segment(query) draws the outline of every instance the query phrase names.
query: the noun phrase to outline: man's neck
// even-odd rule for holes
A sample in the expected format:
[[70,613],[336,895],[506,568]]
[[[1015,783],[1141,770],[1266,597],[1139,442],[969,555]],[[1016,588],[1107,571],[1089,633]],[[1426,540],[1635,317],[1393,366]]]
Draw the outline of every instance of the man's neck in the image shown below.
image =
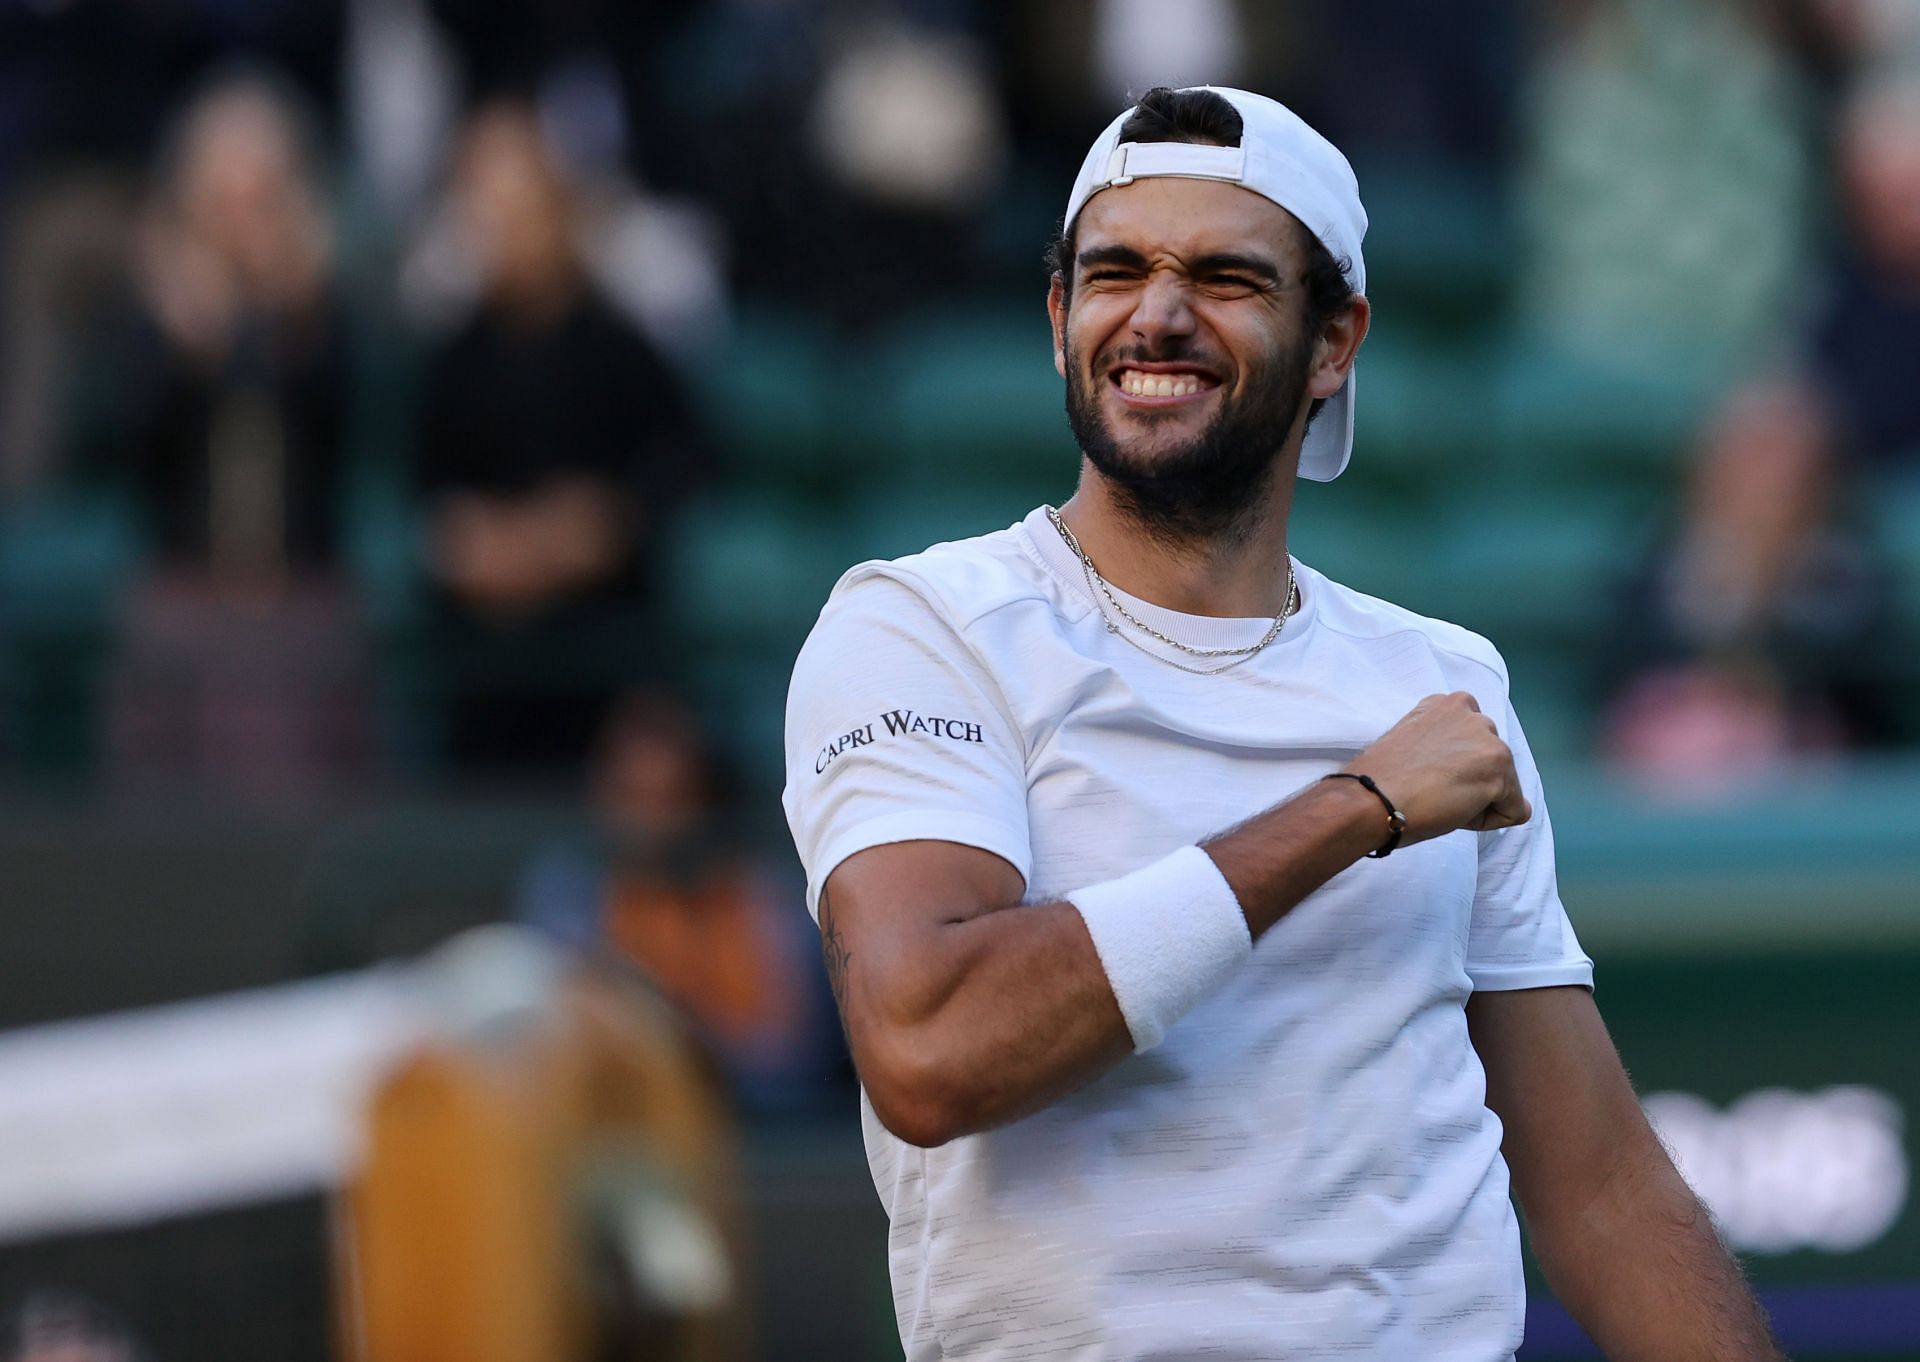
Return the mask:
[[1227,618],[1276,616],[1286,606],[1287,529],[1292,497],[1292,476],[1283,470],[1252,515],[1230,532],[1200,539],[1174,538],[1149,533],[1121,503],[1105,477],[1085,465],[1076,494],[1061,507],[1061,515],[1100,575],[1115,587],[1141,599],[1180,613]]

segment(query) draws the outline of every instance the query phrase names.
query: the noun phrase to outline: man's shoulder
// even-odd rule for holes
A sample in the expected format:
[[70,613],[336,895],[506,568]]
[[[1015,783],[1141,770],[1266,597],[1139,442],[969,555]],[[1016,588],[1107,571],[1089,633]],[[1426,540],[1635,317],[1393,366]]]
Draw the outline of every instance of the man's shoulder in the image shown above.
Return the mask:
[[990,612],[1019,601],[1044,596],[1044,571],[1022,541],[1023,527],[1018,522],[1006,528],[973,537],[937,543],[919,552],[891,559],[872,559],[853,565],[841,577],[828,597],[828,611],[863,595],[912,593],[960,632]]
[[1485,668],[1504,686],[1509,678],[1504,660],[1491,640],[1459,624],[1419,613],[1404,606],[1354,589],[1314,572],[1322,597],[1318,610],[1319,622],[1325,627],[1359,641],[1384,643],[1415,634],[1436,652]]

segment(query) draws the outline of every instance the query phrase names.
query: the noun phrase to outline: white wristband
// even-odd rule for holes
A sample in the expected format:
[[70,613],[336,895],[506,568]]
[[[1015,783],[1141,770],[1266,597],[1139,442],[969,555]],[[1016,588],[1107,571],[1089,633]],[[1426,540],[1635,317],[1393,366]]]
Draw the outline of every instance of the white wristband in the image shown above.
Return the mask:
[[1157,1045],[1170,1025],[1221,983],[1252,953],[1252,939],[1243,911],[1233,891],[1208,853],[1192,844],[1127,875],[1077,890],[1065,896],[1083,916],[1138,1053]]

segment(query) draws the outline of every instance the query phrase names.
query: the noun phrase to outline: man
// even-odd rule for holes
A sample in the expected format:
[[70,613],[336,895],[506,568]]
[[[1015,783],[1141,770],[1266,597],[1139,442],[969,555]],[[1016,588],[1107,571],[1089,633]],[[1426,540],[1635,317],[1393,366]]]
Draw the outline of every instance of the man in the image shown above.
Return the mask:
[[1279,104],[1243,91],[1153,90],[1095,142],[1068,203],[1048,305],[1083,472],[1074,498],[1004,531],[846,574],[798,660],[789,704],[787,812],[807,870],[832,981],[861,1078],[868,1157],[890,1216],[895,1301],[908,1359],[1508,1359],[1521,1339],[1523,1285],[1508,1171],[1559,1295],[1613,1358],[1760,1359],[1778,1356],[1738,1271],[1645,1123],[1590,998],[1591,973],[1556,895],[1550,831],[1498,653],[1482,638],[1341,588],[1286,553],[1293,476],[1336,477],[1351,451],[1355,357],[1368,327],[1358,191],[1344,157]]
[[657,547],[684,489],[697,442],[683,389],[669,364],[602,294],[577,246],[578,205],[531,104],[500,98],[477,109],[464,130],[449,202],[471,243],[480,287],[473,314],[434,348],[426,367],[416,480],[428,533],[433,645],[446,689],[446,755],[455,766],[478,772],[570,770],[584,759],[622,691],[655,679],[646,644],[662,627],[653,600]]

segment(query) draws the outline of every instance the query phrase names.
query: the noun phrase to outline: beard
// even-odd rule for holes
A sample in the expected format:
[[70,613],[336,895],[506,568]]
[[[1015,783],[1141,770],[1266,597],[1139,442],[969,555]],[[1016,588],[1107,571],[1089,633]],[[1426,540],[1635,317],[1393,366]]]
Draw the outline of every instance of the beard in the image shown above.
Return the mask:
[[[1118,508],[1153,537],[1172,543],[1231,540],[1250,527],[1273,482],[1281,449],[1305,394],[1312,354],[1312,337],[1307,336],[1252,377],[1241,396],[1220,395],[1218,409],[1203,431],[1182,443],[1147,452],[1122,441],[1103,417],[1097,385],[1107,382],[1073,361],[1067,365],[1066,402],[1068,421],[1084,455],[1110,485]],[[1178,351],[1150,356],[1138,347],[1121,353],[1114,362],[1185,359]],[[1149,413],[1139,418],[1149,427],[1175,418],[1173,413]],[[1097,373],[1111,372],[1111,362],[1094,366]]]

